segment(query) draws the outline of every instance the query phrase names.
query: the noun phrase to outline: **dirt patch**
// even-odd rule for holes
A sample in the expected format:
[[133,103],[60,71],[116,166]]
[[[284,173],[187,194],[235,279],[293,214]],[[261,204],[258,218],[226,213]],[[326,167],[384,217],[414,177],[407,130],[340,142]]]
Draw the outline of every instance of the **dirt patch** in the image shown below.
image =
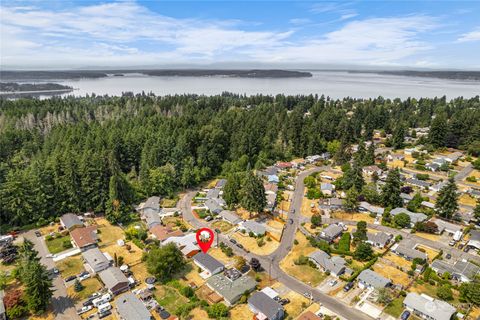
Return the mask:
[[405,269],[405,270],[409,270],[411,269],[411,265],[412,263],[401,257],[390,252],[388,252],[383,258],[388,260],[392,262],[394,265],[399,266]]
[[427,246],[423,245],[417,245],[416,248],[417,250],[421,249],[423,249],[419,251],[425,250],[423,251],[427,254],[429,261],[432,261],[435,256],[438,255],[439,251],[431,248]]
[[265,244],[261,247],[258,246],[257,239],[240,233],[241,232],[235,232],[232,236],[235,240],[243,245],[247,249],[251,252],[260,255],[267,255],[275,251],[279,246],[279,242],[275,241],[276,240],[267,241],[267,236],[263,238]]
[[280,263],[280,268],[290,275],[296,278],[305,283],[311,283],[312,286],[316,286],[322,282],[326,278],[325,274],[317,269],[311,267],[307,265],[295,265],[294,262],[296,260],[302,255],[307,256],[318,249],[312,247],[304,235],[299,232],[297,232],[295,239],[298,241],[299,245],[293,245],[289,253]]
[[193,320],[199,320],[210,319],[208,316],[207,312],[200,308],[194,308],[190,313],[190,319]]
[[340,220],[360,221],[365,221],[365,222],[373,224],[376,218],[370,217],[368,213],[349,213],[341,211],[337,211],[332,214],[333,218],[342,219]]

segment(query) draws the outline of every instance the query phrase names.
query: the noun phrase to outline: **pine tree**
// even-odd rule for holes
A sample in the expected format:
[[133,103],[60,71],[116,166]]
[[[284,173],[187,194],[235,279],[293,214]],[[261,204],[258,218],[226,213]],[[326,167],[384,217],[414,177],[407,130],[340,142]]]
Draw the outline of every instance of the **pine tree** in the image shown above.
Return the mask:
[[246,176],[243,185],[241,195],[242,193],[241,203],[242,207],[247,210],[251,212],[262,212],[266,205],[265,189],[261,180],[258,178],[250,171]]
[[453,178],[450,178],[448,184],[442,188],[439,193],[435,206],[436,213],[443,217],[447,219],[451,219],[457,211],[459,207],[458,204],[458,200],[457,187],[455,182]]
[[373,142],[374,141],[372,141],[368,148],[364,158],[363,160],[363,164],[364,166],[373,165],[375,164],[375,146]]
[[25,286],[25,296],[28,307],[32,312],[39,313],[46,310],[50,302],[50,300],[53,294],[53,285],[48,273],[47,268],[37,261],[30,261],[25,268],[26,272],[26,276],[23,282]]
[[403,200],[400,196],[402,182],[401,184],[400,173],[397,168],[390,171],[387,176],[386,182],[382,190],[382,202],[385,207],[389,206],[392,208],[401,207],[403,204]]
[[85,288],[78,279],[76,279],[74,284],[74,288],[75,292],[79,292],[83,290]]
[[445,142],[448,130],[448,126],[446,116],[443,114],[438,114],[432,122],[429,132],[428,139],[431,144],[435,147],[437,148],[445,145]]
[[478,220],[479,218],[480,220],[480,200],[476,202],[478,203],[477,204],[475,208],[473,213],[475,218]]
[[405,127],[402,125],[404,124],[398,124],[395,128],[395,129],[392,135],[392,147],[395,149],[399,149],[403,148],[404,144],[405,132]]
[[358,208],[358,196],[359,196],[358,192],[354,186],[348,190],[346,194],[346,198],[343,200],[343,204],[345,208],[345,210],[349,212],[353,212],[357,210]]
[[241,182],[241,180],[239,174],[235,173],[233,174],[232,174],[227,177],[227,181],[224,187],[223,194],[223,198],[229,207],[232,207],[239,204],[240,200]]

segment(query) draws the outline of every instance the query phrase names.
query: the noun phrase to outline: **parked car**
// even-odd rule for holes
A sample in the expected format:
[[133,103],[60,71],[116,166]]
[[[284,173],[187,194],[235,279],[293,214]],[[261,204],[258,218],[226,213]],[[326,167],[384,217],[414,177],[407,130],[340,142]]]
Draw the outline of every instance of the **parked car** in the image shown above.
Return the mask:
[[311,299],[312,297],[311,293],[307,292],[306,292],[303,294],[306,298]]
[[401,315],[400,319],[403,320],[407,320],[410,316],[410,312],[407,310],[405,310]]
[[53,274],[59,274],[59,269],[55,268],[52,269]]
[[112,314],[113,313],[109,310],[106,311],[101,313],[99,312],[100,313],[96,313],[98,314],[98,318],[101,319],[106,317]]
[[467,246],[465,246],[463,250],[463,252],[468,252],[470,248]]
[[293,219],[290,218],[289,220],[288,218],[289,224],[293,224]]
[[451,257],[451,254],[446,254],[445,258],[447,259],[451,259],[452,255]]
[[80,282],[89,278],[90,278],[90,274],[87,273],[86,275],[79,276],[78,279]]
[[243,245],[239,243],[237,243],[236,246],[242,249],[243,249]]
[[90,300],[85,300],[87,301],[83,302],[83,306],[93,306],[93,299],[88,299]]
[[459,244],[458,246],[458,250],[459,248],[460,250],[464,248],[464,244]]
[[449,242],[449,246],[454,246],[456,242],[453,240]]
[[282,305],[285,305],[291,302],[290,301],[288,298],[283,298],[285,299],[282,299],[278,302]]
[[234,244],[235,244],[238,242],[234,239],[230,239],[229,241]]
[[337,280],[332,280],[328,282],[329,286],[333,287],[334,286],[338,283]]
[[79,277],[86,276],[84,275],[89,275],[89,272],[85,271],[81,272],[78,276]]
[[346,293],[347,292],[352,289],[354,284],[353,282],[350,282],[346,284],[343,289]]
[[36,232],[35,230],[35,234],[37,237],[41,237],[42,236],[41,232],[37,230]]
[[71,275],[73,276],[70,276],[64,279],[65,282],[69,282],[75,280],[77,277],[75,275]]
[[89,311],[93,309],[93,306],[91,305],[87,306],[83,306],[81,309],[77,310],[77,314],[80,315]]
[[209,221],[213,220],[213,217],[211,216],[207,216],[205,219],[205,221],[209,222]]

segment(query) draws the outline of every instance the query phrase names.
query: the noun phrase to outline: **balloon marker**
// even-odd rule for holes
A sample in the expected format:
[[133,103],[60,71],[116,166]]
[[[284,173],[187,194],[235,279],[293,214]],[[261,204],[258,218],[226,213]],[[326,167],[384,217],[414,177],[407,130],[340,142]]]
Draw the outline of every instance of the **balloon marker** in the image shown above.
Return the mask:
[[202,228],[197,231],[196,236],[197,243],[202,251],[202,252],[207,253],[207,252],[211,246],[214,240],[214,233],[211,229],[207,228]]

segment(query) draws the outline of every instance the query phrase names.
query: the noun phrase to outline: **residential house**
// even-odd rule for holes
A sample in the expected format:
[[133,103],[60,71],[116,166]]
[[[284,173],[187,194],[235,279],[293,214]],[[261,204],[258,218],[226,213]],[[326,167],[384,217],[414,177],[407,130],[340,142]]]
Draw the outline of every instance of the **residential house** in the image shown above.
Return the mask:
[[321,209],[334,210],[339,210],[343,208],[343,200],[339,198],[328,198],[324,199],[320,199],[319,202],[319,206]]
[[205,201],[205,205],[210,212],[214,214],[219,214],[223,209],[221,205],[221,203],[218,198],[214,199],[207,199],[209,200]]
[[117,295],[128,290],[129,288],[129,281],[122,271],[116,267],[109,267],[109,268],[99,272],[99,277],[111,294]]
[[402,161],[406,158],[405,157],[403,154],[399,153],[395,153],[393,154],[389,154],[387,157],[388,161],[392,161],[390,162],[397,161]]
[[401,213],[405,213],[406,214],[410,217],[411,227],[415,227],[414,226],[417,222],[421,222],[427,219],[427,217],[425,214],[421,213],[415,213],[408,210],[404,208],[400,208],[400,207],[392,210],[390,214],[393,216],[395,216]]
[[194,263],[198,266],[203,270],[202,275],[201,273],[202,278],[207,278],[224,270],[224,265],[210,255],[202,252],[199,253],[192,257],[194,258],[193,259]]
[[472,263],[465,260],[455,262],[454,264],[449,263],[444,260],[437,259],[431,264],[431,268],[441,276],[447,272],[451,275],[453,279],[463,282],[467,282],[472,281],[475,277],[480,271],[480,267]]
[[262,176],[268,176],[273,175],[277,176],[279,169],[275,166],[270,166],[260,171],[257,171],[257,175]]
[[405,244],[395,244],[391,249],[392,252],[404,258],[409,261],[411,261],[417,258],[418,259],[427,260],[427,254],[409,246]]
[[426,169],[431,171],[434,172],[439,171],[441,167],[441,165],[437,163],[433,162],[429,163],[428,162],[425,166]]
[[267,183],[269,184],[264,184],[265,192],[265,194],[267,205],[265,209],[268,211],[273,211],[274,208],[276,204],[277,193],[278,191],[278,187],[276,184],[272,183]]
[[472,197],[478,199],[480,199],[480,189],[471,188],[466,192]]
[[215,188],[219,189],[223,189],[227,182],[227,180],[225,179],[219,179],[216,183]]
[[220,192],[221,190],[217,188],[212,188],[207,191],[206,198],[209,199],[216,199],[220,197]]
[[248,301],[248,305],[251,311],[256,315],[257,315],[257,319],[282,320],[284,316],[284,310],[283,306],[276,301],[271,298],[263,292],[257,291],[249,297]]
[[448,184],[448,181],[443,181],[436,183],[437,184],[431,186],[429,189],[430,190],[436,192],[438,192]]
[[421,202],[421,206],[422,206],[426,208],[433,209],[435,208],[435,204],[427,201],[423,201]]
[[454,152],[444,157],[447,162],[452,163],[457,161],[464,155],[460,152]]
[[265,234],[266,230],[265,226],[255,221],[251,220],[246,220],[239,225],[240,229],[244,229],[248,233],[252,232],[255,236],[261,236]]
[[[338,256],[331,257],[325,252],[321,250],[317,250],[313,252],[307,257],[320,269],[325,272],[330,272],[330,274],[336,277],[340,276],[346,272],[346,263],[344,259]],[[350,269],[349,271],[346,273],[350,273]]]
[[358,281],[359,286],[361,289],[372,288],[379,289],[384,288],[391,285],[391,281],[370,269],[366,269],[361,272],[358,277]]
[[165,226],[158,224],[159,225],[155,225],[149,230],[152,235],[152,237],[162,242],[171,237],[179,237],[183,236],[183,232],[180,230],[174,230],[169,226]]
[[83,223],[77,215],[72,213],[68,213],[63,215],[60,217],[60,223],[63,228],[68,230],[72,230],[75,228],[79,227],[83,227],[84,225]]
[[407,178],[405,181],[406,183],[415,187],[422,188],[428,188],[432,185],[429,182],[417,179],[411,178]]
[[151,211],[147,211],[141,216],[143,220],[144,220],[147,227],[149,229],[156,225],[160,225],[161,224],[161,220],[160,216],[158,212]]
[[156,196],[152,196],[147,199],[137,207],[137,211],[143,216],[145,213],[150,212],[159,214],[161,210],[160,203],[160,197]]
[[82,252],[82,255],[87,271],[94,274],[109,268],[112,264],[112,263],[105,254],[96,247],[95,248],[91,248]]
[[71,240],[74,247],[84,250],[96,246],[98,241],[97,228],[96,226],[89,226],[81,228],[76,228],[70,232]]
[[279,295],[275,290],[270,287],[266,287],[261,290],[260,291],[264,293],[272,299],[278,299]]
[[229,269],[221,273],[211,276],[206,282],[207,286],[217,294],[224,299],[225,303],[230,306],[236,303],[245,292],[250,292],[255,289],[257,284],[255,280],[251,277],[246,275],[242,275],[238,270],[234,269]]
[[297,320],[320,320],[323,318],[321,318],[317,315],[310,311],[306,311],[297,318]]
[[452,236],[457,233],[462,231],[463,230],[463,226],[449,222],[439,219],[433,218],[429,220],[437,225],[439,234],[446,232],[450,235]]
[[444,157],[438,157],[433,160],[432,159],[432,163],[435,163],[439,165],[440,166],[447,164],[448,164],[448,162],[446,158]]
[[146,307],[144,303],[140,300],[132,293],[128,292],[120,296],[116,301],[116,308],[121,320],[148,320],[153,319],[152,315]]
[[372,176],[375,172],[379,177],[382,173],[382,170],[377,166],[376,165],[373,165],[369,166],[363,167],[362,172],[367,175],[370,176]]
[[269,175],[268,174],[267,179],[269,183],[273,183],[278,184],[279,182],[280,181],[278,176],[276,175]]
[[320,186],[321,192],[325,195],[330,196],[332,195],[335,188],[333,184],[329,183],[321,183],[321,188]]
[[307,162],[312,163],[314,163],[318,161],[322,160],[322,156],[318,155],[310,155],[312,156],[308,156],[305,158]]
[[456,311],[455,307],[444,301],[436,299],[424,294],[418,294],[413,292],[409,292],[405,298],[403,302],[404,307],[408,310],[412,312],[416,315],[429,320],[450,320]]
[[319,239],[324,240],[330,243],[342,235],[343,231],[342,227],[336,224],[330,224],[329,226],[322,230],[318,236]]
[[235,212],[227,210],[224,210],[220,212],[219,215],[224,221],[228,222],[233,225],[236,225],[242,222],[242,220]]
[[274,165],[278,168],[281,169],[289,169],[293,167],[293,164],[290,162],[278,162]]
[[373,213],[379,216],[383,215],[384,211],[384,208],[377,206],[371,205],[370,203],[363,201],[359,203],[359,210],[365,212]]
[[476,230],[472,230],[471,232],[470,230],[470,238],[468,242],[467,241],[467,246],[472,247],[478,249],[480,249],[480,231]]
[[413,198],[413,196],[409,194],[405,193],[401,193],[400,196],[403,200],[404,204],[406,204],[412,200]]
[[373,233],[368,232],[367,234],[367,238],[366,242],[378,248],[384,248],[389,244],[393,237],[393,236],[394,235],[383,232]]
[[174,243],[175,243],[185,257],[191,258],[195,255],[200,252],[200,250],[196,240],[196,235],[195,233],[191,233],[183,236],[176,236],[167,238],[169,239],[164,240],[163,244]]

